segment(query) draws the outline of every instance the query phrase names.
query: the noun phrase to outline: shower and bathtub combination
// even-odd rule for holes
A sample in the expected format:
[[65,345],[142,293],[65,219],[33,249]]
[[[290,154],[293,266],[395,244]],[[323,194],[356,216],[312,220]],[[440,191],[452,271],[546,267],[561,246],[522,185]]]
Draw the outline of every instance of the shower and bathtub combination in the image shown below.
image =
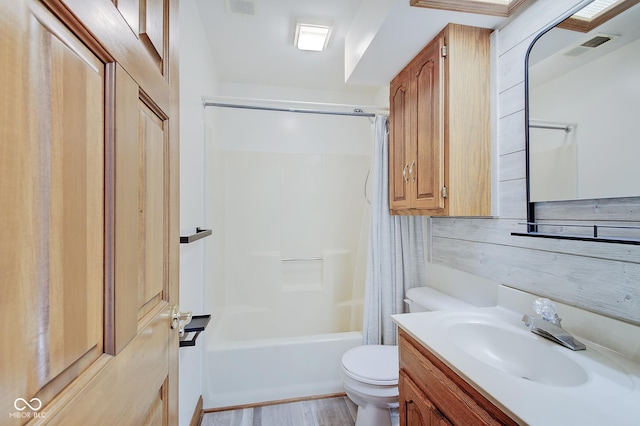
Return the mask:
[[[248,323],[246,312],[227,312],[209,340],[206,355],[204,396],[207,408],[224,407],[318,395],[325,395],[343,392],[342,382],[339,372],[340,359],[346,351],[361,344],[362,336],[360,332],[340,332],[310,335],[291,335],[287,337],[270,337],[269,333],[257,336],[250,330],[254,322]],[[255,321],[264,316],[265,321],[270,322],[270,313],[266,311],[255,316],[252,312],[248,317]],[[275,326],[276,331],[281,331],[279,326]],[[225,337],[226,332],[232,335]]]
[[203,396],[205,409],[343,392],[339,361],[346,351],[362,343],[362,320],[370,209],[366,193],[373,146],[373,128],[368,118],[325,114],[294,114],[283,111],[206,107],[205,115],[207,182],[205,190],[206,216],[214,234],[206,250],[206,308],[214,315],[205,337],[206,351],[204,359]]

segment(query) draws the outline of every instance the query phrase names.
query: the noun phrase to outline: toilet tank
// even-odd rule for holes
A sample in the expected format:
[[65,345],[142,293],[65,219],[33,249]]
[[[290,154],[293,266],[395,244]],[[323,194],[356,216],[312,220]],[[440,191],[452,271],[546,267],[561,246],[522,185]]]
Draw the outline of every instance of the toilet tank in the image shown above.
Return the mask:
[[474,308],[475,306],[430,287],[417,287],[407,290],[405,301],[409,307],[409,312],[419,312],[443,310],[450,310]]

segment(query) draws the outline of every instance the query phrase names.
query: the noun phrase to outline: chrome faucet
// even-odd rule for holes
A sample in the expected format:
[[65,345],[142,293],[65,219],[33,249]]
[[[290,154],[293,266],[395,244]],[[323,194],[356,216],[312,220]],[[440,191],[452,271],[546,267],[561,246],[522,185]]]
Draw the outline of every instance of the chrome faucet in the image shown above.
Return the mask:
[[555,304],[549,300],[544,298],[539,298],[534,303],[533,308],[541,317],[536,317],[525,314],[522,319],[526,326],[530,328],[532,332],[548,339],[575,351],[580,350],[585,350],[586,346],[577,340],[568,332],[561,327],[561,320],[557,314]]

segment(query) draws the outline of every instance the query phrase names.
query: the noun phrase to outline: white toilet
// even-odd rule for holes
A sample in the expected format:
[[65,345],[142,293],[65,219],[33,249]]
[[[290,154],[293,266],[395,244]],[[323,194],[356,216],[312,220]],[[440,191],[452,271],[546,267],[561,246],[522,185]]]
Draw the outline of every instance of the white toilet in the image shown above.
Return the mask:
[[[343,355],[341,373],[346,394],[358,407],[356,426],[394,426],[398,424],[398,416],[397,409],[399,404],[398,389],[399,365],[397,346],[383,345],[364,345],[349,350]],[[469,308],[474,306],[429,287],[418,287],[410,289],[407,293],[405,301],[409,306],[410,312],[462,309]]]

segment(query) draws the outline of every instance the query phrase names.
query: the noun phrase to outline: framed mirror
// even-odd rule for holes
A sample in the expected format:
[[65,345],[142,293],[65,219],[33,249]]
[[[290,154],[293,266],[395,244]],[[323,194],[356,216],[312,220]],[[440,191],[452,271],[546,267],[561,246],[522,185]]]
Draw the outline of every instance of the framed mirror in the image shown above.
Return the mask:
[[[533,40],[526,57],[525,88],[527,143],[527,197],[528,207],[527,234],[535,236],[594,240],[612,242],[640,244],[640,23],[640,0],[603,1],[596,0],[543,32]],[[593,10],[600,3],[607,3],[602,10]]]

